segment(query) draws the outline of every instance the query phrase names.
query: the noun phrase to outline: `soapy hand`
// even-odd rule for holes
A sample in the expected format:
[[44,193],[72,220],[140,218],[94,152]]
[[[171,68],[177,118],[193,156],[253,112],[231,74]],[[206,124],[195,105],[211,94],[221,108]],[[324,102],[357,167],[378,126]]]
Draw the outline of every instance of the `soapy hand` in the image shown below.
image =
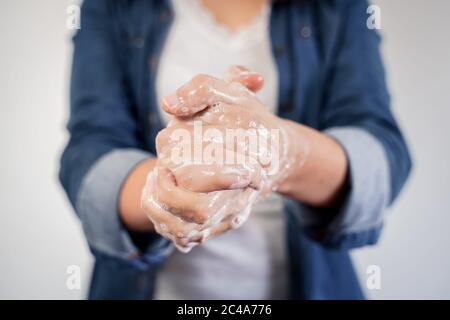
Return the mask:
[[[214,128],[216,134],[205,135],[207,139],[219,141],[223,138],[227,141],[222,141],[227,149],[244,156],[247,164],[254,164],[255,160],[263,169],[263,178],[264,182],[261,193],[265,194],[276,189],[284,179],[294,161],[298,167],[305,159],[308,152],[308,145],[304,143],[297,143],[307,141],[291,129],[291,122],[278,117],[272,113],[257,99],[256,95],[243,84],[244,81],[235,81],[232,76],[230,81],[225,81],[206,75],[197,75],[174,93],[164,98],[161,105],[165,111],[175,116],[175,122],[183,120],[187,127],[195,129],[195,123],[201,121],[204,128]],[[161,144],[169,144],[168,139],[162,139]],[[173,131],[170,125],[166,130]],[[167,138],[171,134],[162,134]]]
[[256,199],[274,190],[286,175],[293,161],[303,162],[308,148],[290,148],[290,142],[293,138],[287,122],[269,112],[266,107],[259,102],[253,92],[260,89],[263,83],[262,77],[241,67],[231,67],[225,81],[205,75],[198,75],[171,95],[162,100],[163,109],[174,116],[168,127],[159,133],[156,141],[158,157],[157,167],[149,174],[142,196],[142,205],[155,227],[156,231],[174,242],[178,249],[187,252],[195,245],[231,229],[239,227],[247,218]]

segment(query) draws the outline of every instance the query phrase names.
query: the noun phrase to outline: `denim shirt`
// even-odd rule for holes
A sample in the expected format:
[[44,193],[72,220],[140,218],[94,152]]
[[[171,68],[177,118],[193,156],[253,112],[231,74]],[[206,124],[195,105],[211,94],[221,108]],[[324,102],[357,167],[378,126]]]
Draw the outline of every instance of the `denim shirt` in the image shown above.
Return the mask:
[[[272,3],[270,30],[273,51],[279,74],[279,116],[299,122],[328,134],[342,145],[349,161],[346,193],[341,203],[326,210],[309,207],[291,199],[285,201],[285,212],[288,223],[286,232],[289,262],[290,297],[296,299],[359,299],[364,297],[349,256],[349,249],[375,244],[380,236],[385,210],[397,197],[411,169],[411,159],[404,140],[390,109],[390,101],[379,50],[380,36],[366,25],[368,3],[364,0],[280,1]],[[70,139],[61,159],[60,180],[82,224],[90,248],[96,259],[89,296],[93,299],[121,298],[138,299],[152,299],[154,281],[158,268],[173,248],[169,242],[154,233],[132,233],[124,228],[118,215],[117,200],[123,180],[136,164],[155,153],[155,138],[162,126],[155,91],[155,77],[159,56],[172,19],[172,12],[169,1],[134,0],[85,0],[81,10],[81,28],[74,37],[74,51],[70,95],[71,109],[68,127]]]

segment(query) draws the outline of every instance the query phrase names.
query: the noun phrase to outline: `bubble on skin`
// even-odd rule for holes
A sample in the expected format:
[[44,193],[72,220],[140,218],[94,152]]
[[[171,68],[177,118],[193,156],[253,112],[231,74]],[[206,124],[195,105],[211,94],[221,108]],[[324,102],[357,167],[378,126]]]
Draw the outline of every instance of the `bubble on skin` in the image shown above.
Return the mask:
[[207,227],[209,227],[217,224],[221,222],[223,219],[226,213],[229,206],[229,204],[231,201],[229,198],[228,200],[215,214],[211,215],[207,222],[205,222],[204,226]]
[[223,143],[224,141],[223,142],[223,137],[221,136],[216,135],[218,136],[214,136],[211,138],[211,142],[216,143]]
[[212,110],[209,110],[202,115],[202,119],[207,122],[212,122],[214,120],[214,116],[212,111],[211,113]]
[[257,130],[258,134],[257,132],[258,137],[265,139],[266,139],[266,141],[272,140],[272,135],[271,135],[269,130],[265,127],[259,127]]
[[205,229],[203,232],[202,237],[200,241],[203,242],[210,236],[211,230],[212,229]]
[[212,192],[212,197],[210,203],[208,204],[208,208],[212,208],[215,204],[218,199],[219,199],[220,195],[220,193],[218,192]]
[[185,236],[184,233],[180,232],[179,232],[175,235],[179,238],[183,238]]
[[248,176],[245,178],[244,178],[241,176],[240,175],[235,178],[236,180],[231,186],[231,188],[235,189],[244,188],[242,187],[247,187],[250,181],[250,175],[248,172]]
[[[197,92],[197,89],[194,89],[190,91],[189,90],[188,95],[190,97],[195,96]],[[201,85],[197,88],[199,89],[203,88],[203,85]]]
[[188,238],[192,238],[198,236],[199,232],[196,230],[191,230],[187,235]]
[[235,96],[235,95],[226,94],[212,87],[209,87],[208,90],[210,92],[209,97],[210,97],[208,102],[211,106],[214,102],[212,101],[214,101],[212,97],[216,96],[217,97],[221,97],[225,102],[233,104],[233,103],[236,104],[239,100],[240,99],[239,95]]
[[210,170],[202,170],[201,172],[204,176],[208,176],[210,177],[215,175],[215,172]]
[[251,92],[246,86],[239,82],[232,82],[231,84],[230,82],[230,87],[232,90],[236,90],[239,95],[243,95],[248,94]]
[[223,167],[222,172],[224,174],[234,174],[239,176],[241,175],[245,175],[250,172],[255,172],[255,170],[253,167],[249,166],[246,164],[242,164],[242,167],[226,166]]
[[[165,204],[163,203],[159,204],[158,203],[159,208],[165,211],[169,211],[170,208]],[[155,199],[154,202],[156,202]]]
[[233,228],[234,229],[238,227],[242,224],[242,220],[243,220],[241,216],[236,216],[232,221],[231,223]]
[[207,128],[203,133],[201,141],[207,143],[213,144],[217,144],[217,147],[221,147],[224,143],[223,136],[222,132],[218,129],[214,128]]
[[177,95],[177,97],[178,103],[170,106],[170,110],[173,112],[176,111],[179,105],[184,103],[184,101],[183,97]]
[[219,223],[222,219],[222,213],[221,215],[219,211],[218,213],[212,216],[211,217],[207,223],[205,223],[209,226],[215,225],[215,224]]
[[242,226],[247,220],[250,214],[252,205],[253,205],[254,201],[255,200],[250,200],[248,203],[248,204],[244,210],[230,221],[230,226],[232,229],[236,229]]
[[176,247],[180,252],[185,253],[189,253],[192,249],[193,248],[199,244],[194,242],[189,242],[186,246],[181,246],[176,243],[174,243]]

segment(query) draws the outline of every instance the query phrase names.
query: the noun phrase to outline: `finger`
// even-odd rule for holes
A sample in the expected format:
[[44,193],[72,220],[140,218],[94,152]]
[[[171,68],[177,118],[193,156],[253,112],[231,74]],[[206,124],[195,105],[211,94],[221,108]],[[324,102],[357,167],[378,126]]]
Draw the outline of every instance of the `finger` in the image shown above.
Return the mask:
[[173,240],[175,237],[180,238],[191,236],[195,236],[197,232],[201,230],[200,226],[193,223],[188,223],[164,209],[163,206],[156,201],[154,194],[156,187],[156,173],[154,170],[149,176],[143,192],[141,203],[142,207],[153,224],[157,232],[168,239]]
[[156,177],[156,183],[157,187],[156,194],[156,200],[168,211],[188,222],[193,222],[199,224],[205,224],[221,206],[221,202],[223,199],[212,194],[190,192],[177,186],[175,178],[172,172],[167,167],[157,167],[158,173]]
[[225,102],[230,104],[235,103],[243,96],[248,96],[250,92],[244,85],[236,82],[231,83],[206,75],[197,75],[180,88],[174,93],[169,95],[162,99],[161,104],[162,108],[167,112],[178,117],[188,117],[193,115],[209,106],[213,105],[218,102]]
[[[250,204],[252,200],[250,196],[257,193],[249,188],[232,197],[227,196],[228,201],[227,208],[223,215],[208,225],[200,225],[193,223],[189,223],[165,210],[164,207],[157,203],[152,196],[157,188],[156,183],[156,171],[154,173],[150,175],[145,187],[142,201],[143,207],[146,211],[150,219],[155,226],[155,230],[163,236],[171,240],[180,251],[187,252],[194,246],[212,237],[222,233],[229,229],[235,228],[233,221],[235,220],[235,211],[245,206]],[[231,202],[233,205],[230,211]]]
[[257,190],[261,189],[264,182],[263,171],[258,159],[263,153],[262,149],[257,145],[257,141],[250,136],[235,137],[227,139],[226,143],[217,143],[209,141],[194,145],[188,142],[169,143],[158,152],[158,156],[160,164],[169,168],[175,176],[176,184],[180,187],[193,192],[208,192],[239,189],[249,187]]
[[191,238],[190,242],[202,243],[213,238],[218,236],[224,233],[229,230],[238,228],[246,221],[250,213],[252,205],[256,197],[255,197],[257,193],[253,190],[247,189],[237,197],[235,202],[233,202],[233,210],[230,210],[228,214],[218,223],[207,229],[203,230],[196,235]]
[[264,84],[264,79],[261,74],[257,73],[258,72],[253,72],[246,68],[242,66],[232,66],[227,69],[226,74],[226,81],[231,82],[239,82],[245,86],[251,91],[256,92],[260,90]]
[[261,171],[241,165],[199,164],[192,164],[179,167],[173,172],[176,178],[177,185],[190,191],[197,192],[209,192],[225,190],[243,189],[244,188],[249,187],[257,189],[260,187],[261,177]]
[[224,233],[229,230],[233,229],[232,224],[233,216],[228,216],[228,217],[218,224],[208,229],[203,232],[201,237],[196,240],[193,241],[195,242],[202,243],[220,235]]
[[[198,192],[208,192],[240,188],[248,186],[255,189],[260,189],[262,182],[262,173],[261,164],[264,167],[270,165],[269,161],[259,162],[266,159],[268,152],[267,147],[258,136],[259,131],[243,130],[230,134],[227,128],[205,126],[201,141],[193,141],[193,134],[187,133],[180,138],[175,132],[181,128],[166,128],[157,135],[158,157],[161,165],[170,168],[176,177],[177,184],[191,191]],[[250,172],[250,181],[246,179],[248,175],[243,169]],[[177,172],[180,168],[185,168],[178,174]],[[184,175],[187,180],[180,180]]]
[[[182,125],[177,127],[169,127],[162,130],[157,134],[156,141],[158,158],[168,158],[175,159],[180,164],[188,164],[189,162],[204,163],[225,163],[222,157],[234,155],[232,154],[220,153],[220,149],[224,148],[232,150],[242,155],[248,155],[252,156],[254,152],[258,152],[259,135],[264,134],[269,136],[269,132],[265,129],[256,128],[230,128],[225,125],[205,125],[195,128],[195,125],[186,122]],[[241,123],[243,123],[247,120],[243,117]],[[237,162],[227,162],[227,164],[233,164]]]
[[189,223],[183,220],[178,217],[167,211],[152,198],[147,198],[144,202],[143,207],[146,211],[149,218],[152,222],[154,226],[156,231],[163,236],[171,240],[175,238],[186,238],[190,236],[194,235],[201,231],[200,226],[194,223]]
[[222,126],[228,129],[238,129],[236,128],[249,129],[254,128],[258,119],[255,115],[250,108],[243,108],[239,105],[225,103],[221,102],[218,102],[213,105],[197,113],[194,120],[201,120],[204,124],[216,126]]

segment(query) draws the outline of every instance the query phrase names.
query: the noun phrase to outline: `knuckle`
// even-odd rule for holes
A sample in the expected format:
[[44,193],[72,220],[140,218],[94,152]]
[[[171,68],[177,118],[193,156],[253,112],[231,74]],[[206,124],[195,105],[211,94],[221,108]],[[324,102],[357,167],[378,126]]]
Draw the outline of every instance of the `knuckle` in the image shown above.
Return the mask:
[[186,174],[182,172],[177,172],[176,175],[177,184],[181,187],[192,191],[192,190],[195,185],[191,175],[190,174]]
[[178,225],[177,226],[171,229],[170,233],[174,236],[179,239],[186,238],[187,236],[188,231],[185,227]]
[[203,224],[207,222],[210,216],[210,212],[209,214],[208,210],[202,209],[197,209],[194,214],[193,217],[195,223],[199,224]]

